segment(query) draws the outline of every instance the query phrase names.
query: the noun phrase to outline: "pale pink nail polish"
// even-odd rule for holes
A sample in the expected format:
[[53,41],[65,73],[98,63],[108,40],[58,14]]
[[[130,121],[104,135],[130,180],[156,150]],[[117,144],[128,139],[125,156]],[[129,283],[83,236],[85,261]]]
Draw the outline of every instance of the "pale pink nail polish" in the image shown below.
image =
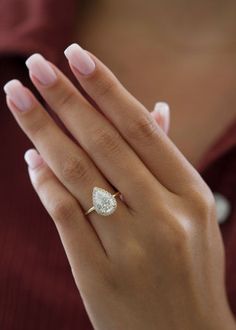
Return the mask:
[[29,110],[32,106],[32,99],[26,89],[19,80],[14,79],[5,84],[4,89],[4,90],[6,94],[14,105],[21,111],[23,112]]
[[77,44],[73,43],[75,44],[70,45],[64,52],[64,53],[71,65],[75,67],[80,73],[84,75],[88,75],[92,73],[95,69],[95,63],[88,53],[82,48]]
[[29,57],[25,63],[32,75],[36,77],[40,82],[41,84],[46,85],[50,85],[54,83],[57,79],[57,76],[51,65],[46,60],[42,55],[38,54],[33,54],[33,55]]
[[167,133],[169,131],[170,121],[170,109],[168,103],[164,102],[157,102],[155,105],[153,113],[158,113],[163,119],[164,125],[163,130]]
[[35,149],[30,149],[25,153],[24,158],[26,162],[31,169],[35,169],[40,166],[43,162],[43,160],[42,158]]

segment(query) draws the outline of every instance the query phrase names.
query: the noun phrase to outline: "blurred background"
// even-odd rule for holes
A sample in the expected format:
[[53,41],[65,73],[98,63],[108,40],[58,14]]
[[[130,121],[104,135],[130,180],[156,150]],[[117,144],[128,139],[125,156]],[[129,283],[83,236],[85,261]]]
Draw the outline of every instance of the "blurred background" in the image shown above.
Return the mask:
[[[226,283],[228,296],[232,310],[236,315],[236,284],[235,280],[236,262],[236,213],[235,209],[236,193],[236,154],[235,150],[236,134],[235,116],[236,112],[236,2],[232,0],[118,0],[0,0],[0,87],[13,78],[19,79],[39,96],[30,82],[25,64],[27,57],[34,53],[40,53],[55,64],[83,91],[71,74],[63,53],[64,49],[71,43],[76,42],[96,55],[113,71],[130,92],[135,95],[151,112],[156,101],[168,101],[171,109],[171,122],[170,137],[188,159],[200,172],[214,193],[221,216],[219,220],[226,250]],[[0,94],[0,249],[0,330],[75,329],[88,330],[92,329],[81,299],[72,278],[70,268],[55,228],[31,187],[23,157],[25,151],[32,146],[15,122],[6,106],[4,93],[1,87]],[[46,110],[61,124],[45,103]]]

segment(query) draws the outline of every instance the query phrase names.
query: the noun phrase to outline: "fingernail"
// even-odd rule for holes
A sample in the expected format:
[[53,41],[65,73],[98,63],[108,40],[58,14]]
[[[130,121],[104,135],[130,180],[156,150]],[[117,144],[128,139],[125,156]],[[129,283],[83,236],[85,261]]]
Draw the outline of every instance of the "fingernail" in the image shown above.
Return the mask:
[[157,113],[162,117],[164,122],[164,126],[163,128],[165,132],[168,132],[170,124],[170,109],[168,103],[164,102],[157,102],[155,105],[153,113]]
[[14,79],[5,84],[3,88],[6,94],[12,102],[20,111],[24,112],[29,110],[32,106],[32,100],[29,94],[26,89],[19,80]]
[[88,75],[92,73],[95,69],[95,63],[87,52],[77,44],[73,43],[75,44],[70,45],[64,52],[65,55],[73,67],[74,66],[81,74],[85,75]]
[[31,169],[35,169],[40,166],[43,162],[43,160],[41,156],[39,154],[35,149],[30,149],[25,153],[24,158],[26,162]]
[[34,76],[39,80],[42,85],[50,85],[54,83],[57,79],[57,76],[55,72],[51,66],[43,56],[39,54],[34,54],[28,58],[25,63],[32,75]]

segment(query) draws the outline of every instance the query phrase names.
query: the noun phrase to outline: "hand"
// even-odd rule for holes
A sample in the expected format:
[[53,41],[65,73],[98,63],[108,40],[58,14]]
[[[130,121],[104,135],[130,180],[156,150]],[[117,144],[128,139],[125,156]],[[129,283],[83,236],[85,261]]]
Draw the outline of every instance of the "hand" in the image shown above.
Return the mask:
[[[82,87],[99,108],[94,108],[56,67],[38,55],[32,56],[27,62],[32,82],[75,139],[70,138],[59,128],[30,91],[18,81],[13,80],[5,86],[8,106],[20,126],[31,140],[39,152],[30,150],[26,154],[31,182],[46,209],[54,220],[69,260],[74,278],[94,328],[98,330],[145,330],[202,329],[236,329],[227,301],[224,283],[224,252],[222,240],[216,219],[214,199],[210,190],[199,175],[156,123],[152,115],[123,87],[109,70],[93,55],[83,50],[78,45],[73,45],[65,51],[72,70]],[[93,212],[87,216],[83,214],[92,206],[92,191],[94,186],[101,187],[113,194],[118,190],[122,195],[122,199],[117,197],[117,210],[107,218]]]

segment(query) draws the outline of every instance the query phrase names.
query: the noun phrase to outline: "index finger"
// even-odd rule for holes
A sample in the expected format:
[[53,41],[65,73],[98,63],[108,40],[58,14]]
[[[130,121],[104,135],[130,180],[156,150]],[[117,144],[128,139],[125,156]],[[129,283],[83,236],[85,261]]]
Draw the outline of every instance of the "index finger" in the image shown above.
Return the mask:
[[65,50],[65,54],[72,70],[79,82],[86,92],[95,102],[108,119],[112,122],[124,138],[133,148],[156,178],[170,191],[178,194],[188,190],[190,185],[195,185],[199,180],[199,175],[197,172],[173,143],[156,124],[154,119],[145,107],[134,97],[130,94],[107,67],[93,55],[85,51],[78,44],[73,44]]

